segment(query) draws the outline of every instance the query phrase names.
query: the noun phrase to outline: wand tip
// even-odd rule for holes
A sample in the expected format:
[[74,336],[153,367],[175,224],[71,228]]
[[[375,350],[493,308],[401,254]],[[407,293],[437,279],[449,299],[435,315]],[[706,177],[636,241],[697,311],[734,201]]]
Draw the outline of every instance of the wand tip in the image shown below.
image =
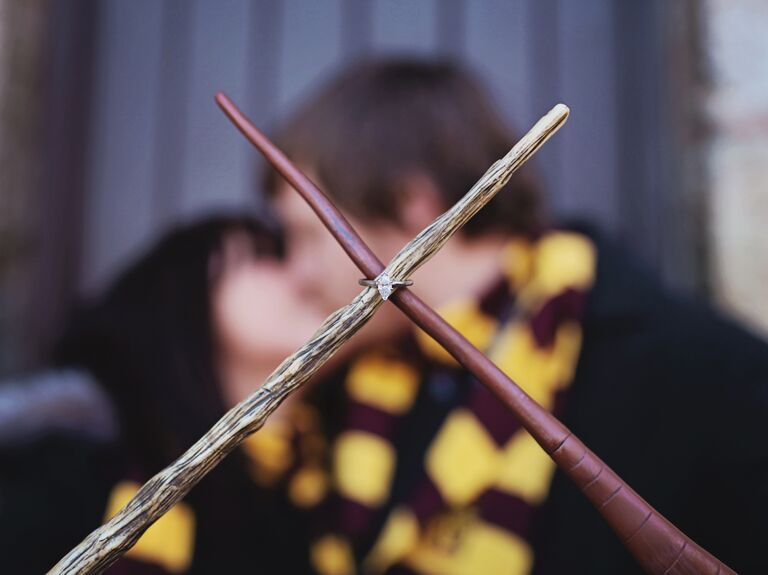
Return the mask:
[[220,106],[224,106],[231,102],[228,96],[222,91],[217,91],[214,96],[216,103]]

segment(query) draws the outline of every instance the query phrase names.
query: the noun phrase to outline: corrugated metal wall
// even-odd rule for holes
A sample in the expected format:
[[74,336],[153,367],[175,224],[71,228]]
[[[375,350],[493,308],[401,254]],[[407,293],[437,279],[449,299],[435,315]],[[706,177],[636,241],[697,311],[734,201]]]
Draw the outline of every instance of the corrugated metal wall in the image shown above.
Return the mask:
[[[487,78],[503,110],[521,132],[559,100],[573,108],[567,127],[544,148],[536,160],[549,187],[552,209],[565,216],[586,216],[625,236],[658,269],[677,269],[665,261],[667,222],[674,221],[663,196],[674,193],[674,182],[663,178],[660,140],[666,138],[661,103],[665,95],[661,0],[638,2],[606,0],[321,0],[191,0],[108,0],[98,5],[96,58],[90,124],[81,262],[81,287],[87,290],[100,285],[122,262],[169,224],[220,207],[254,207],[258,196],[255,181],[256,155],[214,106],[213,92],[224,89],[262,126],[269,128],[333,67],[366,54],[403,53],[451,55],[471,63]],[[691,257],[690,238],[678,238],[672,252]],[[690,283],[691,277],[674,277],[675,281]]]

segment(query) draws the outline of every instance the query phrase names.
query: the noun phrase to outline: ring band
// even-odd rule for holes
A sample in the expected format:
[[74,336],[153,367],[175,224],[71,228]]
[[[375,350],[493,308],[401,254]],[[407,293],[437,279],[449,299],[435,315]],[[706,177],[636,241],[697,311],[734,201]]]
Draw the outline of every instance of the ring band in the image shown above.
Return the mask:
[[392,280],[384,271],[375,279],[359,279],[358,282],[362,286],[378,288],[377,289],[383,300],[387,300],[394,290],[396,288],[409,286],[413,285],[414,281],[409,279],[401,280]]
[[[398,281],[393,279],[391,282],[392,287],[401,287],[410,286],[414,284],[413,280],[404,280]],[[363,286],[372,287],[378,287],[376,280],[360,279],[358,283]]]

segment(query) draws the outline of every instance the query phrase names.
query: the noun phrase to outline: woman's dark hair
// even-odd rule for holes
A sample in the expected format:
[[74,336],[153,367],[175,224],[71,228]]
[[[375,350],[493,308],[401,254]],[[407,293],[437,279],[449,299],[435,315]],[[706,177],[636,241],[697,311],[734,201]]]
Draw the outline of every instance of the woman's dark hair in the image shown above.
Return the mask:
[[[365,62],[344,70],[294,113],[277,135],[276,142],[293,160],[313,170],[338,204],[359,218],[398,223],[398,201],[404,178],[415,172],[425,175],[434,182],[446,209],[459,200],[491,165],[509,151],[515,141],[481,83],[466,69],[456,63],[395,58]],[[542,228],[539,189],[529,170],[521,169],[488,205],[463,228],[468,236],[498,231],[526,235],[536,234]],[[276,189],[276,174],[270,170],[266,174],[265,188],[270,193]]]
[[212,259],[219,251],[226,236],[233,232],[247,233],[257,254],[278,254],[281,245],[276,234],[255,220],[244,216],[217,216],[179,228],[169,233],[120,275],[100,298],[83,306],[74,313],[55,354],[55,364],[86,369],[102,384],[114,401],[120,420],[122,447],[126,454],[150,472],[159,470],[194,442],[215,423],[225,410],[217,374],[211,316],[210,289],[212,282]]

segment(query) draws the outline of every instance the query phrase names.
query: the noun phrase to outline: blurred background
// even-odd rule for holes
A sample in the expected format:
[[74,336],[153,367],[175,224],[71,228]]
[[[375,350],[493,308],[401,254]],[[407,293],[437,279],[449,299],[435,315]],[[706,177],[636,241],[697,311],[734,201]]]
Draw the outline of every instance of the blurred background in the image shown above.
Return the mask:
[[621,237],[672,287],[697,292],[764,333],[768,333],[768,233],[768,4],[762,0],[471,0],[56,0],[0,0],[0,376],[36,366],[48,349],[74,299],[100,289],[121,266],[169,226],[222,208],[259,209],[258,157],[213,104],[214,92],[223,89],[267,131],[336,67],[366,56],[391,53],[456,58],[467,62],[483,75],[513,127],[521,134],[558,100],[572,107],[570,122],[534,159],[547,186],[551,210],[564,219],[590,219]]

